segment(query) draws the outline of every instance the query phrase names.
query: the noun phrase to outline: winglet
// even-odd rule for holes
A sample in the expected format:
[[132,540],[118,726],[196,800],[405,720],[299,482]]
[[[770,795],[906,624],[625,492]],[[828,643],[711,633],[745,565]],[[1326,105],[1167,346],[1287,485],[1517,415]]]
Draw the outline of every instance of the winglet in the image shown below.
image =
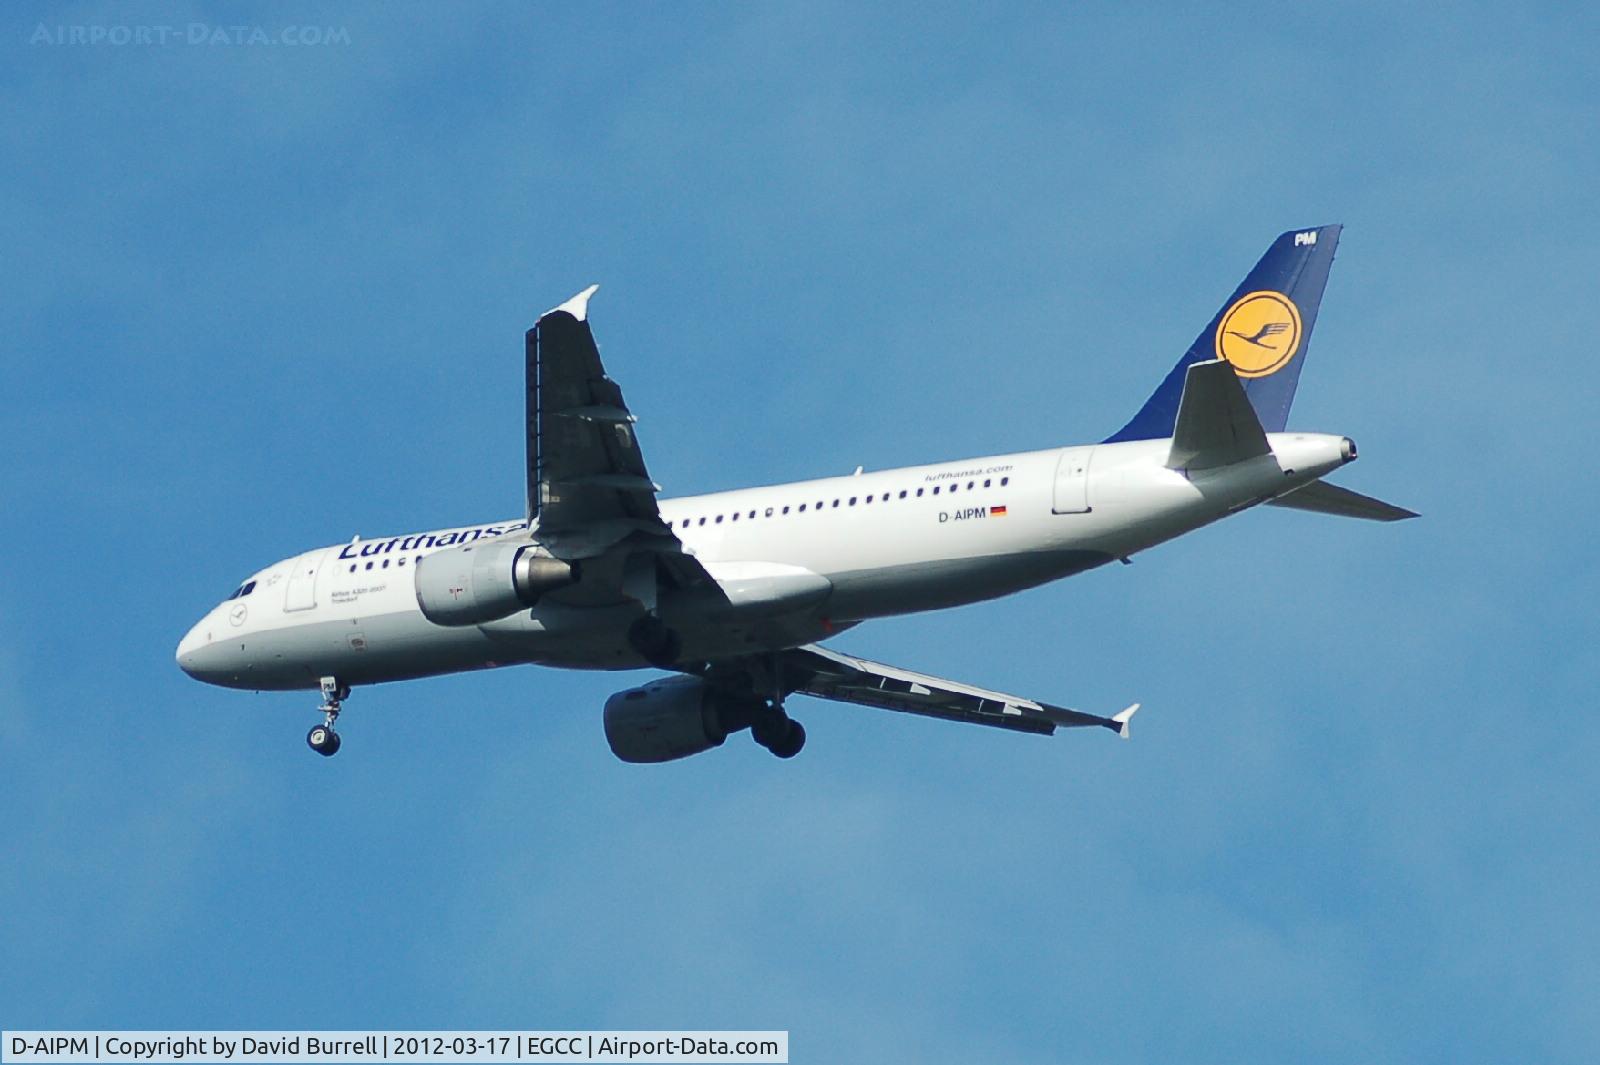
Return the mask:
[[569,313],[578,321],[586,321],[587,303],[600,286],[596,284],[590,286],[567,301],[540,316],[542,318],[550,314],[561,312]]
[[1141,703],[1134,703],[1112,717],[1112,721],[1117,724],[1119,737],[1125,740],[1130,737],[1129,724],[1132,717],[1141,707]]

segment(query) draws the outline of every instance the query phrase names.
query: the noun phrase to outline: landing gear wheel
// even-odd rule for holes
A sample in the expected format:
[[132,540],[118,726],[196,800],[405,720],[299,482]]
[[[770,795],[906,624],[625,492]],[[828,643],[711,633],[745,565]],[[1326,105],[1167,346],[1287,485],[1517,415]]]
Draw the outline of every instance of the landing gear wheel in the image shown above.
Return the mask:
[[312,750],[326,757],[331,756],[339,750],[341,744],[340,737],[329,725],[315,725],[307,734],[307,742]]
[[312,728],[307,735],[307,742],[312,750],[325,757],[331,756],[339,750],[342,741],[333,726],[342,708],[342,701],[349,696],[350,688],[340,683],[336,677],[328,676],[320,678],[320,688],[324,703],[318,708],[324,713],[324,722]]
[[778,758],[786,759],[793,758],[803,749],[806,741],[806,733],[804,727],[797,721],[791,719],[788,723],[788,728],[783,736],[777,742],[766,744],[768,750]]

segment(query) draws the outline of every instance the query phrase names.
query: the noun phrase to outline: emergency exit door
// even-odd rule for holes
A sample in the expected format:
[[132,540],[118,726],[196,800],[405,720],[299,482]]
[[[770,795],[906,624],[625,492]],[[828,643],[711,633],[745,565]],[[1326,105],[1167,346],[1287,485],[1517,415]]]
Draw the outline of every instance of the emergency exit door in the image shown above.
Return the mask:
[[1085,513],[1091,509],[1088,503],[1089,470],[1094,447],[1064,448],[1059,458],[1054,482],[1053,513],[1060,514]]

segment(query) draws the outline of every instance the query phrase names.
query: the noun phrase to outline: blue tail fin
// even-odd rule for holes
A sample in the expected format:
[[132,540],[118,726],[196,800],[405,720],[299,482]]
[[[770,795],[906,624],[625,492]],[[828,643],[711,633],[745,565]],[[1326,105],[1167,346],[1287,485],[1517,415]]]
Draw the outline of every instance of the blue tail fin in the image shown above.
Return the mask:
[[1194,363],[1222,358],[1231,362],[1265,431],[1284,431],[1341,229],[1339,225],[1288,231],[1279,236],[1135,416],[1105,443],[1172,437],[1188,367]]

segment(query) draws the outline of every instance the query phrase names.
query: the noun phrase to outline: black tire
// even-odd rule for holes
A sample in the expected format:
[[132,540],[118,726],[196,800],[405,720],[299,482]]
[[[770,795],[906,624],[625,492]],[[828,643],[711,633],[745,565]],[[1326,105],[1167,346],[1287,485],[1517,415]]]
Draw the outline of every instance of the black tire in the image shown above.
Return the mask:
[[784,735],[778,742],[768,745],[769,751],[777,757],[784,759],[794,758],[803,748],[806,741],[806,733],[804,727],[798,721],[790,720],[789,727]]
[[753,716],[750,727],[752,738],[759,745],[770,750],[783,743],[788,734],[788,726],[793,722],[781,713],[775,713],[762,707]]
[[309,730],[306,738],[308,745],[312,750],[325,757],[330,756],[339,749],[340,741],[338,735],[331,727],[318,724]]

